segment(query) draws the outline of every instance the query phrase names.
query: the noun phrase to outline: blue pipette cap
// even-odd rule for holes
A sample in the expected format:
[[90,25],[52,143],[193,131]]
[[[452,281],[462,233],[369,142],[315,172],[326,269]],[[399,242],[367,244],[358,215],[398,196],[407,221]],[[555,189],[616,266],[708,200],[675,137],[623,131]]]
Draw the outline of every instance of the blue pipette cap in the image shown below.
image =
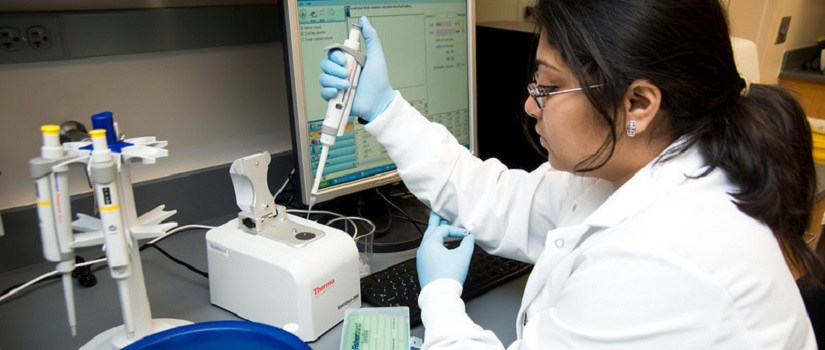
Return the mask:
[[106,137],[108,145],[113,145],[117,143],[117,135],[115,131],[113,117],[113,113],[109,111],[105,111],[91,116],[92,124],[92,129],[106,129]]

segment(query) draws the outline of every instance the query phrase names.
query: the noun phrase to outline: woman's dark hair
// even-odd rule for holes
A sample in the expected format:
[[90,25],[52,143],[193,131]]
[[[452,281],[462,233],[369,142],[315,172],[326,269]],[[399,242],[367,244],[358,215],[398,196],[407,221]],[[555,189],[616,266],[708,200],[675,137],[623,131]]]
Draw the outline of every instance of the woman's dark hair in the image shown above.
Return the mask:
[[644,79],[657,86],[662,94],[661,110],[667,115],[665,121],[656,126],[671,142],[681,137],[685,141],[658,160],[663,162],[697,144],[709,168],[705,174],[720,167],[740,189],[731,196],[741,211],[767,224],[774,232],[791,266],[805,274],[800,280],[802,286],[821,286],[822,262],[803,240],[810,219],[816,183],[810,129],[803,110],[791,95],[778,87],[747,83],[740,76],[735,65],[726,15],[719,0],[540,0],[530,12],[551,45],[557,49],[582,86],[601,84],[602,88],[582,90],[612,131],[595,153],[577,165],[576,171],[587,172],[600,168],[610,159],[616,146],[617,136],[625,122],[617,119],[627,87],[636,80]]

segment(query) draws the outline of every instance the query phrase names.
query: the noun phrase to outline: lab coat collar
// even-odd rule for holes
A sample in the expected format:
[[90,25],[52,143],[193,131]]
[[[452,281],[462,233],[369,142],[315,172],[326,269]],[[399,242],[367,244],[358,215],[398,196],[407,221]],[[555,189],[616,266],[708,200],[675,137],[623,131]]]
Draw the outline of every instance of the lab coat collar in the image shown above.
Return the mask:
[[700,153],[696,143],[683,153],[673,157],[663,162],[657,162],[665,153],[684,142],[684,138],[680,138],[669,146],[656,158],[640,170],[628,181],[618,189],[595,211],[584,221],[586,225],[605,228],[615,226],[633,214],[647,207],[656,200],[667,195],[670,190],[694,177],[703,173],[707,168],[703,157]]

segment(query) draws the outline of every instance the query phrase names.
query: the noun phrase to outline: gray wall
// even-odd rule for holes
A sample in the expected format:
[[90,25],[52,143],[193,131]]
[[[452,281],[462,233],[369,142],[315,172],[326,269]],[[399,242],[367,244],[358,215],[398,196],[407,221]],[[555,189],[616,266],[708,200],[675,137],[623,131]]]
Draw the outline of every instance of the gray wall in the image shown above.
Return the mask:
[[[25,28],[27,23],[48,23],[58,28],[61,35],[52,36],[62,55],[31,59],[0,50],[0,122],[3,127],[0,139],[0,207],[6,235],[0,238],[0,273],[43,260],[35,210],[34,183],[29,176],[28,160],[40,154],[41,139],[40,126],[75,119],[90,127],[90,115],[103,111],[112,111],[125,137],[152,136],[168,141],[169,156],[152,165],[131,163],[138,214],[162,204],[178,213],[170,219],[184,225],[233,214],[237,210],[227,165],[240,157],[263,151],[274,154],[269,187],[279,187],[292,165],[286,86],[278,5],[255,5],[91,11],[0,13],[0,26],[10,24]],[[86,179],[79,166],[70,171],[73,213],[91,213],[93,205]],[[100,254],[98,247],[90,257]]]
[[[87,17],[97,17],[99,31],[115,34],[129,22],[122,18],[134,18],[133,31],[121,31],[121,43],[134,43],[115,49],[116,56],[102,50],[115,44],[101,45],[102,56],[40,62],[0,64],[0,122],[3,127],[0,139],[0,210],[30,205],[35,202],[33,184],[28,174],[28,160],[39,155],[41,143],[40,126],[74,119],[88,125],[90,115],[103,111],[112,111],[126,137],[153,136],[169,142],[169,156],[152,165],[137,164],[132,168],[134,182],[141,182],[225,164],[246,155],[263,151],[278,153],[291,149],[282,47],[279,40],[259,40],[253,44],[228,34],[223,40],[202,40],[197,33],[234,33],[244,36],[237,22],[249,22],[244,18],[223,21],[219,15],[210,14],[205,21],[181,20],[202,8],[190,8],[183,10],[151,9],[86,13]],[[81,170],[72,171],[71,193],[78,194],[90,192]],[[259,5],[269,8],[271,28],[281,28],[275,5]],[[80,52],[76,41],[64,43],[66,53]],[[218,12],[237,17],[233,6],[222,6]],[[174,40],[158,43],[158,33],[168,33]],[[69,12],[62,14],[76,18],[85,13]],[[201,30],[205,24],[218,30]],[[1,13],[0,20],[7,17],[15,14]],[[167,24],[169,30],[156,30]],[[112,18],[117,20],[112,23],[105,23]]]

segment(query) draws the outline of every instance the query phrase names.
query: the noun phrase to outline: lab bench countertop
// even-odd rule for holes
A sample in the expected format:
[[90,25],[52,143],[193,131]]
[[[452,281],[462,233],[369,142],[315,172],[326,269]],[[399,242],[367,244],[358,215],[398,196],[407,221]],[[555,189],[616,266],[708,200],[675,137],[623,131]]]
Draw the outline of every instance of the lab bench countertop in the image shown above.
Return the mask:
[[[82,288],[75,282],[74,290],[77,320],[77,336],[72,337],[68,325],[61,281],[56,279],[27,288],[0,305],[0,350],[23,349],[78,349],[98,334],[123,323],[116,286],[105,265],[99,263],[94,271],[98,283],[90,288]],[[157,250],[149,248],[141,252],[142,265],[153,318],[170,318],[198,322],[221,320],[239,320],[237,316],[210,303],[208,280],[163,256]],[[522,276],[468,302],[467,311],[471,318],[485,328],[494,331],[506,345],[515,340],[515,320],[527,277]],[[158,243],[163,249],[203,271],[207,270],[205,229],[193,229],[178,233]],[[54,269],[54,263],[45,262],[0,274],[0,285],[4,288],[19,283],[23,283]],[[415,256],[415,249],[394,253],[375,253],[372,268],[376,272],[393,264]],[[316,340],[307,344],[313,349],[339,349],[342,324],[340,323]],[[81,253],[88,261],[102,255],[99,248]],[[411,328],[411,335],[423,338],[424,330],[421,325]],[[273,291],[273,297],[277,297],[277,291]]]

